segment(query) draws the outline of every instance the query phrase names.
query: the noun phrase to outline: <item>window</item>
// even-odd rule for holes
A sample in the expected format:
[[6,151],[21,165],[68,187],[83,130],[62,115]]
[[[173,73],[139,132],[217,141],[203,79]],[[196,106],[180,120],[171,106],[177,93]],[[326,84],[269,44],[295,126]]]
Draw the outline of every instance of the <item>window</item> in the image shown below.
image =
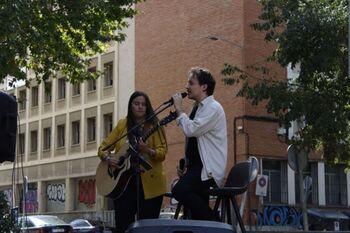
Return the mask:
[[96,90],[96,80],[88,80],[88,91],[91,92]]
[[[303,172],[303,179],[304,195],[307,199],[307,203],[317,205],[318,201],[318,170],[317,163],[312,163],[310,162]],[[297,204],[300,204],[299,177],[299,176],[296,172],[295,175],[295,200]]]
[[32,87],[31,92],[31,103],[32,107],[37,107],[38,105],[38,87],[36,86],[37,87]]
[[103,117],[104,121],[104,138],[108,136],[111,132],[113,128],[113,114],[111,113],[107,114],[106,113]]
[[19,101],[18,99],[19,105],[19,110],[25,110],[26,108],[26,90],[23,90],[19,92]]
[[347,205],[347,186],[345,169],[345,165],[334,165],[334,167],[332,167],[325,165],[325,179],[326,201],[326,205],[343,205],[343,206]]
[[52,97],[52,82],[45,82],[44,89],[44,103],[51,103]]
[[282,161],[272,160],[263,160],[263,174],[268,176],[268,179],[267,194],[264,198],[264,203],[287,203],[287,166],[286,162]]
[[88,129],[88,134],[87,138],[88,142],[92,142],[96,140],[96,118],[94,117],[92,117],[87,119]]
[[64,78],[60,78],[59,80],[58,78],[58,99],[65,99],[66,95],[66,82]]
[[80,83],[74,83],[72,86],[72,96],[75,96],[80,95]]
[[57,148],[60,148],[65,146],[65,126],[64,124],[62,125],[58,125],[57,128]]
[[50,150],[51,148],[51,129],[49,126],[48,128],[44,128],[43,133],[43,150]]
[[80,143],[80,123],[79,121],[75,121],[73,122],[72,123],[72,145],[75,145]]
[[36,130],[32,131],[31,132],[30,139],[30,143],[31,147],[30,151],[34,153],[35,152],[37,152],[38,138],[38,131]]
[[[95,91],[96,89],[96,80],[92,79],[90,79],[89,81],[88,79],[87,86],[88,92]],[[88,70],[88,71],[92,73],[95,72],[96,72],[96,67],[93,67]]]
[[104,66],[104,73],[103,71],[104,77],[104,85],[105,87],[110,86],[114,85],[113,84],[113,62],[108,62],[110,63],[105,63]]
[[25,151],[25,133],[20,133],[18,137],[18,153],[21,155],[23,155]]

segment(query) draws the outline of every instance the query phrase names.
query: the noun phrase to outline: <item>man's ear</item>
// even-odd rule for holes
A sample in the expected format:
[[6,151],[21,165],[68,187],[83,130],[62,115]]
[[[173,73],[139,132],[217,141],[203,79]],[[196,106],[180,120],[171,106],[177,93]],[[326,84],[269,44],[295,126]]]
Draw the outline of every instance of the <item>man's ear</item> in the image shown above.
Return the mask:
[[206,84],[202,84],[204,85],[201,85],[203,91],[206,92],[207,92],[207,89],[208,85]]

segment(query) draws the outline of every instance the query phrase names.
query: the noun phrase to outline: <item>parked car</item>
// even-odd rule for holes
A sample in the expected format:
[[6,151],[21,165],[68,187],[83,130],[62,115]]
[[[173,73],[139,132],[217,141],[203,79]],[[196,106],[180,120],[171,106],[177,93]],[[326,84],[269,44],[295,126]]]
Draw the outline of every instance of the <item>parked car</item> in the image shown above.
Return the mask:
[[70,223],[73,228],[73,232],[76,233],[112,233],[114,232],[114,228],[107,226],[106,227],[106,223],[100,220],[92,220],[80,219],[76,219],[71,222]]
[[19,232],[24,233],[32,233],[36,232],[45,233],[73,233],[73,229],[70,224],[67,223],[62,220],[56,216],[48,215],[27,215],[29,216],[19,217],[17,223],[18,229],[14,232],[19,233]]

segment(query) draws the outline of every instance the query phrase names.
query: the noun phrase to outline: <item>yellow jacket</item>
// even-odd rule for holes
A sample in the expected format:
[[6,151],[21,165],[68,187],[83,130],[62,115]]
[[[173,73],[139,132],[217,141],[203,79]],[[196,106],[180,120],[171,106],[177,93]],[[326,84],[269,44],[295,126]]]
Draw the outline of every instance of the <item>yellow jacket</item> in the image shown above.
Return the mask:
[[[162,162],[165,160],[165,156],[167,152],[167,147],[166,140],[160,129],[157,129],[146,141],[148,146],[156,151],[156,155],[152,157],[147,154],[143,154],[145,159],[152,165],[152,169],[141,173],[141,177],[144,194],[145,199],[150,199],[162,195],[166,192],[166,177],[163,170],[163,166]],[[103,141],[100,146],[98,150],[98,155],[99,157],[103,156],[102,149],[103,148],[122,136],[127,132],[127,119],[126,118],[119,120],[117,125],[107,137]],[[117,143],[116,143],[114,147],[109,150],[111,151],[115,148],[115,153],[119,151],[122,146],[126,143],[126,137],[125,137]]]

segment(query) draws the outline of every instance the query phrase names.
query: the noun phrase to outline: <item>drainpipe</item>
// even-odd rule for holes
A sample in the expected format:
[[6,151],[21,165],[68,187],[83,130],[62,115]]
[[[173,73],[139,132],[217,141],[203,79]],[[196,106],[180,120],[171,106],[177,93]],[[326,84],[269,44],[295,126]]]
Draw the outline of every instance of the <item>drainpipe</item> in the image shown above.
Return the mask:
[[[234,129],[233,135],[234,145],[234,166],[237,162],[237,141],[236,143],[237,137],[237,120],[243,120],[242,129],[246,137],[246,150],[249,157],[249,151],[249,135],[244,129],[244,120],[255,121],[266,122],[270,122],[277,123],[279,122],[278,118],[276,118],[268,116],[257,116],[247,115],[244,115],[240,116],[234,117],[233,125]],[[286,134],[285,136],[287,140],[288,138],[288,128],[286,128]],[[249,213],[250,213],[250,208],[251,208],[250,201],[250,197],[249,199],[249,204],[248,202],[249,208]],[[242,208],[240,210],[241,216],[243,213],[243,208]],[[244,203],[247,193],[247,191],[244,195]],[[251,222],[250,215],[250,214],[249,215],[249,222]],[[241,202],[241,207],[243,206]],[[260,167],[262,166],[260,163]]]
[[[237,137],[237,120],[245,120],[254,121],[269,122],[273,122],[277,123],[279,122],[278,118],[276,118],[268,116],[257,116],[247,115],[244,115],[240,116],[234,117],[233,125],[234,129],[233,129],[234,151],[234,164],[238,163],[237,162],[237,147],[236,143]],[[286,129],[286,137],[288,137],[288,129]],[[245,132],[246,135],[249,141],[249,134]],[[249,149],[249,143],[247,146],[248,151]],[[244,129],[243,127],[243,131],[244,133]]]

